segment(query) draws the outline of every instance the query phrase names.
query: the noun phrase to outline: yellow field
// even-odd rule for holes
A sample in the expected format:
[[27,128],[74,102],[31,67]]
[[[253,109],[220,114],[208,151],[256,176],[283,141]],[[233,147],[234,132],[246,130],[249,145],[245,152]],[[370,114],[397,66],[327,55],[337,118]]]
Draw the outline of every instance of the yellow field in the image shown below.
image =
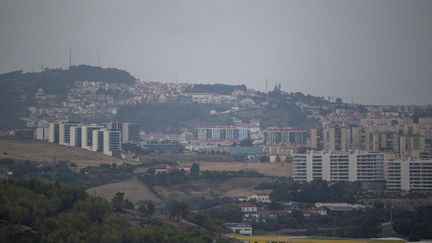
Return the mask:
[[100,153],[89,151],[85,149],[54,144],[35,140],[27,140],[1,137],[0,140],[0,158],[10,158],[16,160],[29,160],[41,162],[50,162],[64,160],[74,162],[81,166],[94,165],[105,163],[117,163],[130,162],[123,160],[114,158]]
[[314,238],[302,237],[304,238],[299,237],[279,236],[244,236],[239,235],[232,237],[242,242],[248,242],[253,243],[251,242],[262,243],[272,242],[285,243],[405,243],[406,241],[402,239],[395,238],[369,239],[356,239],[334,238]]

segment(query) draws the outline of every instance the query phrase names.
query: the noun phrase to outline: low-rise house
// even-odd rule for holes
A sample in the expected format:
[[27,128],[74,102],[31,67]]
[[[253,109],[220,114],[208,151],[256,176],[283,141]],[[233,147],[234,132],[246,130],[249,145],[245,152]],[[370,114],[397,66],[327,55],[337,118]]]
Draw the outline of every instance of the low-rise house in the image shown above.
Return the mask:
[[153,165],[154,172],[155,174],[166,173],[170,170],[168,169],[170,169],[168,164],[158,164],[154,166]]
[[242,204],[241,206],[241,210],[243,214],[243,221],[248,222],[255,222],[259,221],[259,215],[257,206],[250,204]]
[[321,203],[317,202],[319,203],[315,203],[315,207],[319,208],[323,208],[324,207],[332,211],[349,211],[357,209],[361,209],[365,208],[365,206],[360,204],[339,203]]
[[258,203],[271,203],[271,201],[269,195],[259,194],[260,195],[256,194],[252,194],[252,195],[246,197],[247,201],[254,201]]
[[189,164],[180,163],[177,167],[177,169],[182,170],[183,170],[187,173],[191,173],[190,172],[192,166],[193,165]]
[[226,223],[225,226],[226,227],[232,231],[232,232],[237,233],[243,235],[252,235],[252,227],[250,224],[246,223]]
[[301,211],[305,217],[308,217],[314,215],[318,215],[322,216],[327,215],[327,210],[322,207],[314,207],[306,209],[301,210]]
[[268,218],[275,219],[279,217],[291,216],[290,215],[292,214],[292,210],[289,210],[286,209],[282,210],[264,210],[260,211],[260,216],[262,216],[264,218]]

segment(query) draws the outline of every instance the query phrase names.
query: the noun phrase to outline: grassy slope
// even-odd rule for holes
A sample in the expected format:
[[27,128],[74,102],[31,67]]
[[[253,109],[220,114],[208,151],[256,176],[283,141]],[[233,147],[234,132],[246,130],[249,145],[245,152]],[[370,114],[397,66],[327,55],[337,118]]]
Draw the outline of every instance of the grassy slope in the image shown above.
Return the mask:
[[104,163],[117,163],[130,162],[124,160],[118,159],[98,153],[79,148],[65,146],[32,140],[25,140],[1,137],[0,140],[0,158],[10,158],[16,160],[28,160],[44,162],[52,162],[55,160],[65,160],[73,162],[83,166],[90,165],[96,165]]

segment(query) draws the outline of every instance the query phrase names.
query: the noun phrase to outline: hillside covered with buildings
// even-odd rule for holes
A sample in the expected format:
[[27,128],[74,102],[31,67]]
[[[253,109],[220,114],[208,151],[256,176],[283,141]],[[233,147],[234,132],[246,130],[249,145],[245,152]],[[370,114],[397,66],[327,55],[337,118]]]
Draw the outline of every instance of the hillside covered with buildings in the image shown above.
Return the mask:
[[[196,225],[216,234],[232,231],[243,234],[286,232],[298,234],[352,237],[405,236],[415,235],[428,236],[424,229],[430,223],[421,213],[429,214],[432,189],[432,106],[402,105],[398,106],[350,104],[334,97],[319,97],[301,93],[284,91],[278,84],[268,93],[250,89],[244,85],[206,84],[142,81],[135,78],[125,71],[86,66],[73,66],[66,70],[57,69],[31,73],[15,72],[0,75],[1,99],[0,111],[7,115],[0,117],[1,136],[8,137],[3,144],[13,144],[1,150],[0,171],[2,177],[15,179],[34,177],[45,180],[59,180],[75,186],[82,186],[96,195],[109,195],[100,188],[121,186],[123,182],[141,190],[143,195],[133,193],[133,197],[146,199],[119,210],[144,222],[149,221],[149,215],[135,210],[147,210],[148,199],[157,201],[158,220],[180,220],[183,224]],[[26,140],[38,140],[37,145],[51,143],[57,152],[74,146],[73,153],[98,153],[100,160],[88,165],[76,161],[45,157],[39,161],[17,156],[12,146]],[[425,224],[413,224],[402,217],[408,211]],[[410,200],[416,202],[407,206],[402,204]],[[390,216],[395,208],[395,220]]]

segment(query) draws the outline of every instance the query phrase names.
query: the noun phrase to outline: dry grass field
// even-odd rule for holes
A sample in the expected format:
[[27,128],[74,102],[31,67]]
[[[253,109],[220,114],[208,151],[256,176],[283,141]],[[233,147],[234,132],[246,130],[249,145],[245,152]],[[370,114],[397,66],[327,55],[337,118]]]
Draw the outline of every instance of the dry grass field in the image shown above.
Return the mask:
[[132,201],[135,205],[138,201],[151,200],[154,202],[158,202],[160,201],[158,197],[143,183],[134,177],[128,180],[120,182],[107,184],[101,186],[90,188],[86,190],[87,193],[105,198],[108,200],[111,200],[117,192],[125,192],[125,198]]
[[0,158],[10,158],[16,160],[31,160],[41,162],[50,162],[64,160],[74,162],[81,166],[94,165],[105,163],[117,163],[130,162],[104,155],[105,154],[94,152],[79,148],[71,147],[39,141],[33,140],[27,140],[11,138],[6,138],[2,137],[0,140]]
[[273,163],[251,162],[203,162],[199,164],[202,171],[208,170],[211,171],[233,171],[246,170],[255,171],[267,176],[292,176],[292,165],[289,163]]

